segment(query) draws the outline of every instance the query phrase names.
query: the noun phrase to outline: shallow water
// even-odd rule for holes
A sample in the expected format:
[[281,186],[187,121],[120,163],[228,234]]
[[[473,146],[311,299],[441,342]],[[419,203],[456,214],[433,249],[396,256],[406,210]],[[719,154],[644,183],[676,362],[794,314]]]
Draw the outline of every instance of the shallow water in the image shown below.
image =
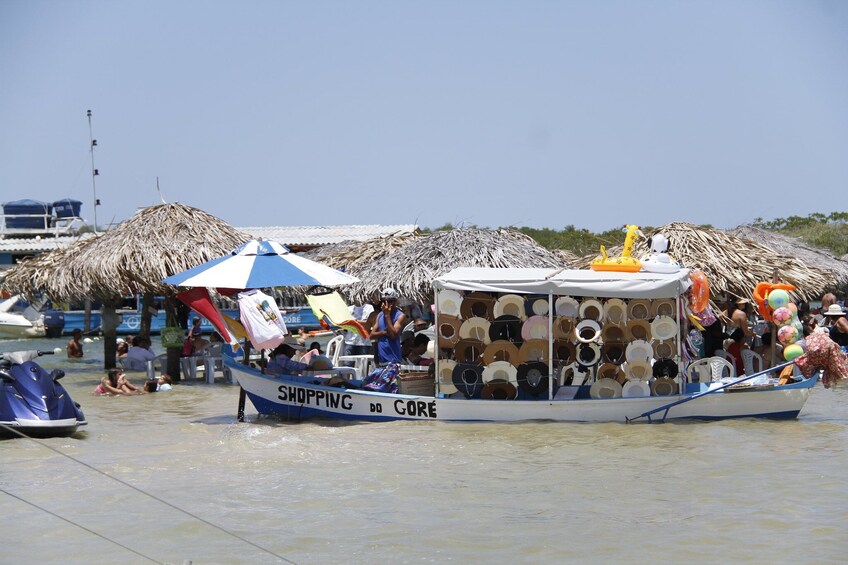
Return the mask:
[[[653,425],[532,423],[510,424],[411,422],[340,424],[332,422],[286,423],[258,417],[248,401],[247,423],[236,423],[237,386],[184,384],[171,391],[136,397],[91,397],[102,372],[102,349],[98,342],[86,348],[89,360],[69,363],[62,355],[42,357],[44,367],[66,369],[65,386],[83,408],[90,424],[70,438],[50,438],[44,443],[85,463],[74,462],[30,440],[0,440],[0,494],[0,563],[255,563],[663,563],[843,563],[848,541],[844,528],[848,512],[848,492],[844,478],[848,463],[848,389],[825,390],[818,384],[797,421],[781,422],[751,420]],[[0,351],[64,346],[64,340],[0,341]],[[112,481],[95,468],[128,484]]]

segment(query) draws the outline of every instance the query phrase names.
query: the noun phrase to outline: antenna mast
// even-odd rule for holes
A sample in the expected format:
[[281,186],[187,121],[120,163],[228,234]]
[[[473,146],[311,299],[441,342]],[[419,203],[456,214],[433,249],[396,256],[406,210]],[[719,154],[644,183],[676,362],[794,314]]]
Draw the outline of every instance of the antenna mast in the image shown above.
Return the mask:
[[92,185],[94,200],[94,233],[97,234],[97,207],[101,204],[96,194],[96,183],[95,178],[99,175],[99,171],[95,168],[94,159],[94,149],[97,145],[97,140],[93,138],[91,119],[92,114],[91,110],[87,110],[87,114],[90,137],[90,150],[92,174]]

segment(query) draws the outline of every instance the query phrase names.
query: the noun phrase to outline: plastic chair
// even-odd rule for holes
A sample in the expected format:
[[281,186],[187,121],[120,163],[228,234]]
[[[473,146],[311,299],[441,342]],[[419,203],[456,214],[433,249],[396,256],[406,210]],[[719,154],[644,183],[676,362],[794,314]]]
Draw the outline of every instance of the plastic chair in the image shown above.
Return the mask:
[[339,358],[341,355],[343,348],[344,336],[339,335],[330,339],[326,346],[326,356],[331,359],[334,367],[339,366]]
[[764,359],[760,354],[750,349],[743,349],[741,352],[743,362],[744,372],[747,375],[751,375],[760,372],[764,369]]
[[725,350],[721,349],[714,351],[714,357],[721,357],[727,360],[732,364],[735,364],[735,360],[733,356],[728,352]]
[[688,366],[686,373],[691,383],[696,375],[698,382],[702,383],[717,382],[726,376],[733,378],[736,376],[734,365],[723,357],[715,356],[697,360]]

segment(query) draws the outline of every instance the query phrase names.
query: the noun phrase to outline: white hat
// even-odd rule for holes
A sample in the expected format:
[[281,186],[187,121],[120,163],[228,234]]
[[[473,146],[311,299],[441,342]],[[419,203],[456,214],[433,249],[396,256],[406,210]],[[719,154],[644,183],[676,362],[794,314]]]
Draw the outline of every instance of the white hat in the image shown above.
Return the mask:
[[828,308],[823,314],[825,316],[843,316],[847,313],[842,309],[840,305],[836,304],[831,304]]
[[572,297],[564,296],[557,298],[555,305],[555,311],[556,315],[571,318],[576,318],[579,310],[579,303]]
[[460,313],[460,306],[462,302],[462,297],[457,291],[446,289],[439,292],[437,296],[437,306],[440,314],[456,317],[459,317]]
[[638,397],[651,396],[651,389],[650,384],[646,381],[630,380],[624,384],[622,390],[622,396],[626,398]]
[[549,304],[548,299],[544,298],[532,300],[531,307],[532,313],[538,316],[544,316],[548,314],[549,308]]
[[523,323],[521,333],[522,339],[526,340],[537,339],[548,339],[548,316],[535,315],[530,317]]
[[640,360],[649,361],[653,355],[653,349],[650,344],[650,343],[644,340],[636,340],[627,345],[625,356],[627,360],[629,362]]
[[390,287],[386,287],[388,288],[383,289],[381,293],[381,299],[390,299],[395,300],[399,299],[399,295],[398,291]]
[[491,342],[489,335],[490,322],[484,318],[480,317],[472,317],[463,322],[459,330],[459,336],[463,339],[473,339],[481,341],[486,344]]
[[515,294],[507,294],[500,297],[496,302],[493,309],[493,314],[495,318],[505,315],[510,315],[515,316],[522,320],[526,319],[525,302],[524,298]]
[[593,299],[586,299],[581,302],[578,313],[581,318],[594,320],[600,322],[604,316],[604,308],[600,301]]
[[610,378],[602,378],[594,383],[590,388],[590,397],[597,399],[601,399],[620,398],[622,395],[622,385],[615,380]]
[[457,363],[453,360],[443,359],[439,361],[439,391],[445,394],[452,394],[458,391],[453,382],[452,375]]
[[601,335],[601,328],[598,322],[594,320],[583,320],[576,326],[576,332],[577,340],[583,343],[588,343],[597,341]]
[[668,340],[674,338],[678,332],[678,325],[670,316],[660,315],[651,322],[651,332],[653,339],[660,340]]
[[609,322],[618,324],[622,324],[626,323],[627,317],[627,308],[626,304],[623,300],[616,298],[612,298],[605,301],[604,306],[604,319]]
[[517,385],[517,368],[507,361],[497,361],[490,364],[484,368],[482,375],[485,384],[494,380],[502,380]]

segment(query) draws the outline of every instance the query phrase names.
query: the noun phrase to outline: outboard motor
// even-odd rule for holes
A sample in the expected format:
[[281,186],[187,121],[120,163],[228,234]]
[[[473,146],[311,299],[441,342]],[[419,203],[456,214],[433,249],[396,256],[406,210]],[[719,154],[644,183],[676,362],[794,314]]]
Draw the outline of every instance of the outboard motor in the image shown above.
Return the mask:
[[47,337],[52,338],[61,337],[65,323],[64,311],[51,309],[44,312],[44,324]]
[[23,351],[0,354],[0,433],[7,435],[15,435],[8,427],[30,436],[43,436],[68,435],[74,433],[80,425],[88,425],[83,412],[58,381],[64,376],[64,371],[55,368],[50,374],[34,361],[38,356],[54,352]]

